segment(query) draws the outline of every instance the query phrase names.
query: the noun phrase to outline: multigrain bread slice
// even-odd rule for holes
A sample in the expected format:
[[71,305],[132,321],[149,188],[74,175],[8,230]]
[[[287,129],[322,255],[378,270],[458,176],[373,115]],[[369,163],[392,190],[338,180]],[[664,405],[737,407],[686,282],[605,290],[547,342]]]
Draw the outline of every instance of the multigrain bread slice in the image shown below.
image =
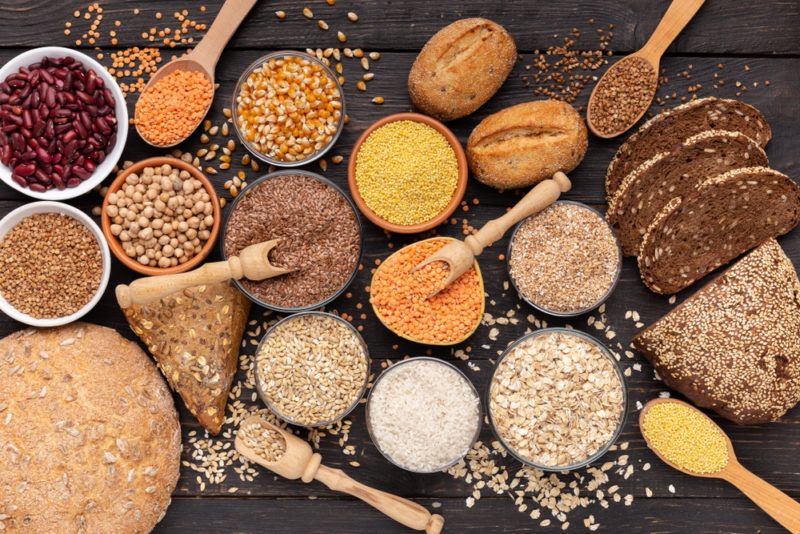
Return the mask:
[[771,129],[761,113],[754,107],[737,100],[709,97],[691,101],[687,103],[662,112],[645,123],[622,144],[610,164],[606,175],[606,194],[611,198],[627,175],[644,162],[661,152],[668,151],[686,139],[698,133],[708,130],[715,129],[741,132],[757,142],[761,147],[765,147],[771,138]]
[[658,214],[644,236],[639,253],[638,260],[641,276],[646,285],[656,293],[673,294],[690,285],[709,273],[770,238],[785,234],[800,222],[800,189],[789,177],[775,170],[763,167],[749,167],[734,170],[706,180],[690,196],[673,198]]
[[760,166],[768,166],[768,158],[762,148],[753,140],[739,132],[709,130],[691,137],[672,150],[662,152],[642,164],[627,176],[611,199],[607,213],[608,220],[616,230],[625,256],[633,256],[638,253],[643,235],[659,211],[674,197],[681,197],[694,191],[697,185],[709,178],[737,168]]
[[684,395],[700,407],[713,409],[723,417],[740,424],[757,424],[777,420],[800,400],[800,283],[792,263],[774,239],[769,239],[665,316],[633,339],[634,346],[646,356],[666,384]]
[[228,396],[237,367],[240,345],[250,306],[249,300],[227,281],[222,283],[196,286],[144,305],[133,305],[123,311],[131,328],[148,348],[170,385],[181,397],[191,413],[210,434],[219,434],[224,420]]

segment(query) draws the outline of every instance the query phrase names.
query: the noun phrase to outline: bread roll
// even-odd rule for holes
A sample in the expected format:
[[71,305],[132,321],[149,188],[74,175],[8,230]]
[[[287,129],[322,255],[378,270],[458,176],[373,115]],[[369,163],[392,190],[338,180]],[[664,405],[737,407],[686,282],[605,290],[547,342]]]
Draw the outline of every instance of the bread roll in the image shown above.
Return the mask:
[[524,103],[509,107],[484,119],[473,131],[468,140],[467,155],[471,171],[479,181],[496,188],[507,189],[526,187],[551,177],[557,171],[568,172],[574,169],[581,161],[586,151],[588,142],[586,125],[576,110],[568,104],[554,99]]
[[516,46],[510,34],[499,24],[483,18],[470,18],[456,21],[436,33],[426,44],[418,56],[409,73],[408,86],[410,97],[415,106],[423,112],[444,121],[452,120],[471,114],[492,97],[502,85],[510,73],[516,60]]

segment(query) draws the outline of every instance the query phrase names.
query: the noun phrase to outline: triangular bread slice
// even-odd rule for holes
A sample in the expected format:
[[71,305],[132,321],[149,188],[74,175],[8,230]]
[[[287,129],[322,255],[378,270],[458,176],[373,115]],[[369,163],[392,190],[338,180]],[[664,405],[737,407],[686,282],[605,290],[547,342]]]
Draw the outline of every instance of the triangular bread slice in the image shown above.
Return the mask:
[[677,196],[681,197],[692,192],[705,179],[742,167],[768,166],[768,156],[756,142],[740,132],[709,130],[692,136],[673,150],[661,152],[638,167],[625,178],[617,191],[610,200],[607,215],[609,221],[616,230],[624,256],[637,255],[643,235],[654,218],[669,200]]
[[123,311],[132,329],[147,347],[172,388],[180,395],[188,409],[211,434],[218,434],[223,424],[228,396],[237,367],[240,345],[250,307],[250,301],[228,281],[220,284],[195,286],[145,305],[133,305]]
[[673,198],[658,214],[648,229],[641,244],[638,260],[641,276],[645,284],[656,293],[673,294],[690,285],[709,273],[770,238],[785,234],[800,222],[800,188],[787,176],[775,170],[763,167],[747,167],[733,170],[705,181],[690,196]]
[[768,239],[669,313],[635,337],[633,343],[647,358],[667,385],[683,394],[699,407],[713,409],[722,416],[739,424],[759,424],[777,420],[800,400],[800,282],[792,263],[775,239]]
[[606,197],[611,198],[627,175],[644,162],[661,152],[668,151],[688,138],[703,131],[715,129],[741,132],[757,142],[761,147],[765,147],[771,138],[771,128],[757,108],[737,100],[708,97],[691,101],[658,114],[643,125],[621,145],[609,166],[606,177]]

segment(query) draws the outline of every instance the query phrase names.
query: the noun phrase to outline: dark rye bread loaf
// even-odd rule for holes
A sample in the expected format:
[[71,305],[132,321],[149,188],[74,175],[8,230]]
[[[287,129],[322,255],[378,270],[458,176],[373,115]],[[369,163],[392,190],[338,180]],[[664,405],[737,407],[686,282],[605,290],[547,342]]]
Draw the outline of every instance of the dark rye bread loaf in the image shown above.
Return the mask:
[[687,103],[662,112],[648,121],[620,147],[608,168],[606,179],[606,193],[610,199],[627,175],[644,162],[661,152],[671,150],[686,139],[698,133],[713,129],[741,132],[757,142],[761,147],[765,147],[771,138],[770,127],[762,115],[756,108],[737,100],[709,97],[691,101]]
[[625,256],[635,256],[638,252],[642,237],[656,215],[675,196],[681,197],[694,191],[697,185],[709,178],[737,168],[768,165],[768,159],[762,148],[753,140],[739,132],[709,130],[691,137],[670,151],[661,152],[639,166],[624,179],[618,190],[609,201],[608,220],[616,230]]
[[789,177],[775,170],[763,167],[750,167],[733,170],[707,180],[696,188],[695,192],[683,198],[675,197],[658,214],[644,236],[638,258],[641,276],[646,285],[656,293],[673,294],[690,285],[712,271],[762,243],[769,238],[784,234],[796,226],[800,220],[800,189]]
[[774,239],[769,239],[664,317],[635,337],[632,344],[650,361],[663,381],[701,407],[713,409],[723,417],[740,424],[758,424],[776,420],[800,400],[800,284],[792,263]]

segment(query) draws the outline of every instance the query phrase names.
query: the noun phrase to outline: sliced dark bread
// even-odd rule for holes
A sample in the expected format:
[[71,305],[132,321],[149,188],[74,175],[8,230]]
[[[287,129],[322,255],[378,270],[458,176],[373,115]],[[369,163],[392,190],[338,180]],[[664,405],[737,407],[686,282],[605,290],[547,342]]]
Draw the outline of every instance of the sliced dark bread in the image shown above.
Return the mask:
[[622,144],[609,166],[606,178],[606,191],[608,198],[612,197],[626,176],[644,162],[661,152],[672,150],[686,139],[700,132],[713,129],[741,132],[756,141],[761,147],[765,147],[771,137],[771,130],[763,115],[755,108],[738,100],[722,99],[710,97],[692,101],[662,112],[645,123]]
[[758,424],[776,420],[800,401],[800,282],[791,261],[774,239],[769,239],[725,272],[634,338],[633,345],[646,356],[666,384],[684,395],[700,407],[713,409],[722,416],[739,424]]
[[658,214],[644,236],[639,253],[638,260],[641,276],[646,285],[656,293],[673,294],[688,286],[714,270],[768,239],[786,233],[800,223],[800,188],[786,175],[766,167],[749,167],[734,170],[706,180],[689,196],[673,198]]
[[762,148],[754,141],[742,133],[716,130],[708,130],[689,138],[671,152],[663,151],[642,164],[627,176],[609,202],[608,220],[615,228],[625,256],[633,256],[637,254],[643,236],[652,221],[669,200],[677,196],[681,197],[694,191],[697,185],[709,178],[740,167],[768,166],[768,159]]

